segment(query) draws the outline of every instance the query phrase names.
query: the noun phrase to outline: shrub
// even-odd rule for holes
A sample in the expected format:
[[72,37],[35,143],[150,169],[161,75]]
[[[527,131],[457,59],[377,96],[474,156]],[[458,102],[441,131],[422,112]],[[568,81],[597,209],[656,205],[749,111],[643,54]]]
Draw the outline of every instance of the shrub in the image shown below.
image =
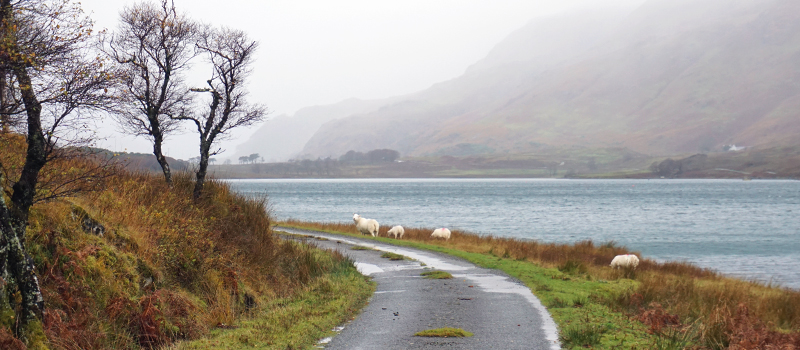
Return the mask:
[[605,328],[594,326],[589,326],[583,325],[581,326],[571,326],[562,330],[559,336],[562,343],[567,348],[575,346],[582,347],[592,347],[600,343],[602,335],[606,332]]

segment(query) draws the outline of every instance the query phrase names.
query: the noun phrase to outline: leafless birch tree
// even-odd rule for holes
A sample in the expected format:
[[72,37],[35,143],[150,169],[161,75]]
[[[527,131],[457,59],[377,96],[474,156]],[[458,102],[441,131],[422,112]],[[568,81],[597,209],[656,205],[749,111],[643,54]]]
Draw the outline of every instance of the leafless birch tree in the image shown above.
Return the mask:
[[109,53],[114,59],[125,67],[125,76],[123,93],[130,107],[118,115],[118,120],[125,131],[131,134],[150,138],[153,143],[153,152],[162,169],[167,183],[172,184],[170,167],[162,150],[164,139],[177,128],[176,120],[171,118],[181,115],[191,102],[191,96],[183,80],[183,73],[189,66],[190,62],[195,56],[195,44],[199,26],[184,14],[177,11],[173,3],[163,0],[158,5],[148,2],[140,2],[124,9],[121,13],[121,23],[117,32],[111,39]]
[[200,138],[200,155],[193,197],[199,198],[203,189],[210,157],[219,153],[220,149],[213,150],[216,143],[232,129],[253,124],[264,119],[266,115],[266,108],[261,105],[248,103],[246,99],[248,92],[245,85],[246,79],[250,73],[258,43],[250,40],[243,31],[224,28],[214,29],[207,27],[196,44],[198,49],[212,67],[212,76],[207,82],[207,87],[191,89],[195,92],[206,92],[211,96],[207,110],[202,110],[176,117],[175,119],[191,121],[195,126]]
[[12,129],[26,135],[27,149],[24,162],[20,168],[11,173],[0,160],[0,186],[10,198],[9,202],[0,194],[0,296],[6,298],[14,306],[17,302],[14,296],[17,291],[21,295],[18,334],[32,321],[40,317],[44,306],[34,265],[25,248],[25,236],[30,209],[35,202],[41,189],[41,170],[49,163],[65,155],[65,151],[87,143],[91,137],[84,136],[90,111],[112,107],[116,98],[107,92],[113,87],[115,73],[93,50],[92,22],[85,16],[78,5],[68,0],[0,0],[0,104],[4,132]]

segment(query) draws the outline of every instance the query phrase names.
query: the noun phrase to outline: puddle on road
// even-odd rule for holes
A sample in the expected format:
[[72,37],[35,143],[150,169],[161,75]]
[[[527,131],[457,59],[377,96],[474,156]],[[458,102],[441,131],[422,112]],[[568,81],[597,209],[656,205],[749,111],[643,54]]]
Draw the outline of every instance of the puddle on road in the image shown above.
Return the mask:
[[361,274],[366,275],[370,275],[376,273],[381,273],[385,271],[377,265],[365,263],[355,262],[354,264],[357,269]]
[[515,282],[504,276],[485,274],[453,274],[454,277],[470,280],[483,290],[492,293],[518,294],[525,298],[539,313],[542,320],[542,328],[546,338],[551,345],[551,349],[559,349],[558,332],[557,326],[552,318],[538,298],[533,295],[530,289],[523,285]]
[[406,291],[404,290],[394,290],[390,291],[377,291],[373,293],[375,294],[394,293],[402,293]]

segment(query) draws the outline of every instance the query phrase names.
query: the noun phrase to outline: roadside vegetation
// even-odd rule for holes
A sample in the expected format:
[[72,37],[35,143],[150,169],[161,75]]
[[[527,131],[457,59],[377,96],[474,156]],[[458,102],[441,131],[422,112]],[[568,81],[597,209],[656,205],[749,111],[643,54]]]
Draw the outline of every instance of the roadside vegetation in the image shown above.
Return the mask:
[[[586,241],[568,245],[478,235],[454,230],[449,242],[429,238],[432,229],[407,227],[403,241],[387,238],[385,227],[377,240],[387,243],[422,248],[458,256],[484,267],[502,270],[526,284],[548,309],[559,327],[561,340],[564,348],[629,349],[789,349],[800,347],[800,292],[778,287],[726,277],[684,262],[659,263],[643,257],[636,271],[615,270],[608,267],[614,256],[633,252],[612,242],[601,244]],[[290,220],[278,223],[283,226],[358,236],[354,226],[348,223],[315,223]]]
[[404,260],[407,258],[404,256],[399,254],[388,252],[386,252],[381,255],[382,258],[387,258],[387,259],[395,261],[400,260]]
[[424,277],[422,278],[431,279],[451,279],[453,278],[452,274],[449,273],[445,271],[427,271],[420,274]]
[[[175,344],[180,348],[239,348],[256,344],[264,348],[278,349],[307,347],[328,334],[331,328],[352,317],[366,301],[374,288],[368,279],[358,273],[350,260],[340,254],[277,238],[270,229],[272,219],[265,210],[265,201],[245,198],[231,192],[226,184],[213,180],[206,182],[203,196],[195,201],[193,177],[187,173],[174,173],[172,188],[158,175],[129,172],[109,165],[105,170],[109,173],[93,190],[38,203],[32,207],[26,237],[26,246],[32,258],[44,298],[44,308],[39,336],[18,339],[15,298],[0,298],[0,348],[9,350],[41,348],[64,349],[152,349]],[[8,169],[19,169],[25,154],[25,137],[0,133],[0,162]],[[49,163],[42,171],[43,179],[95,166],[95,159],[77,158],[66,162]],[[51,191],[49,186],[41,186],[40,191]],[[8,193],[7,183],[2,183],[3,192]]]
[[459,328],[444,327],[446,328],[440,328],[427,330],[418,332],[413,335],[423,337],[445,337],[443,338],[452,337],[472,337],[474,334]]

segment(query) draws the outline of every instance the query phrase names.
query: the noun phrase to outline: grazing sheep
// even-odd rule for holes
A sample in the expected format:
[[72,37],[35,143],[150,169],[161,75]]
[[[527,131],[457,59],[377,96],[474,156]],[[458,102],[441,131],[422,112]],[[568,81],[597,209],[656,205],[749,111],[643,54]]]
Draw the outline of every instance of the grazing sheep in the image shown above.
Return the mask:
[[353,219],[356,225],[357,230],[363,235],[371,235],[375,238],[378,234],[379,230],[379,224],[376,220],[363,218],[358,214],[354,214]]
[[625,269],[626,268],[634,269],[638,266],[639,262],[639,258],[635,255],[629,254],[619,255],[614,258],[611,263],[610,266],[617,269],[621,268]]
[[438,228],[440,229],[435,229],[431,235],[432,238],[443,238],[447,240],[449,240],[450,236],[451,236],[451,232],[449,229],[445,228]]
[[396,239],[400,239],[403,237],[404,233],[404,229],[403,227],[398,225],[393,227],[387,232],[387,236],[391,236],[395,238]]

